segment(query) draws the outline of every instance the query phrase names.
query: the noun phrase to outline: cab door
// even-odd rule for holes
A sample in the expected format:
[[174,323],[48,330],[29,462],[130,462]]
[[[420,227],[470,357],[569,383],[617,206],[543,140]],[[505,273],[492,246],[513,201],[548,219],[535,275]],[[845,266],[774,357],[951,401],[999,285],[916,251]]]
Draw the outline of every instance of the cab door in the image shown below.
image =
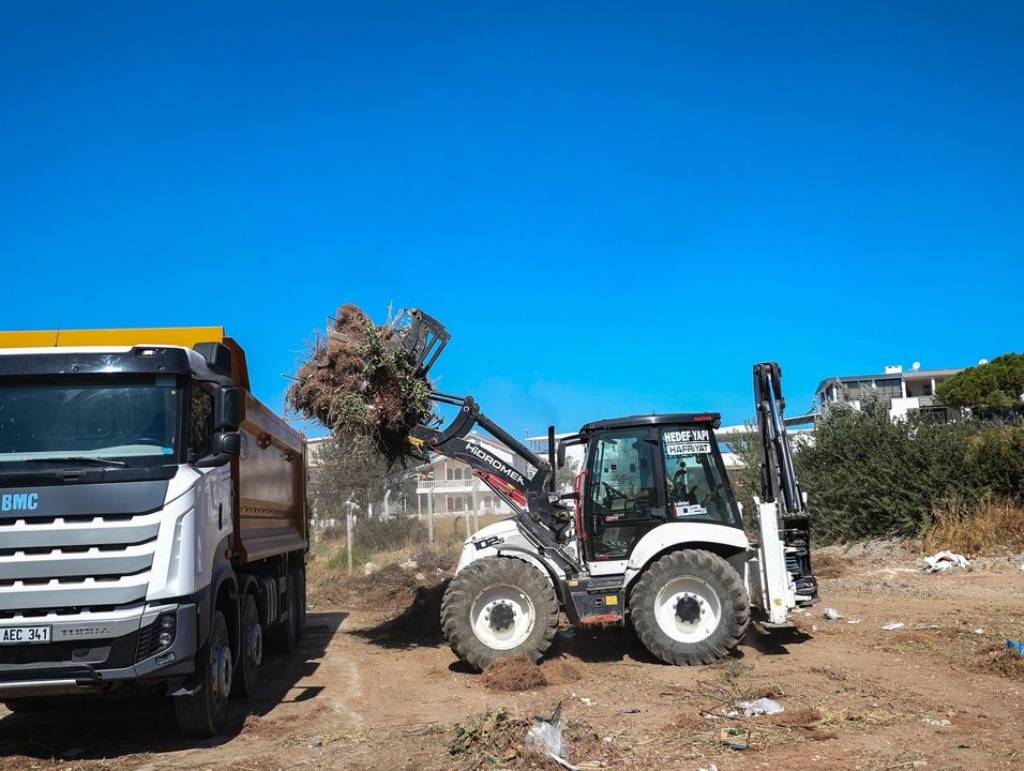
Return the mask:
[[588,447],[586,480],[583,502],[584,553],[588,562],[621,562],[627,560],[634,545],[648,531],[666,521],[664,466],[661,462],[658,433],[648,428],[635,428],[603,432],[592,438]]

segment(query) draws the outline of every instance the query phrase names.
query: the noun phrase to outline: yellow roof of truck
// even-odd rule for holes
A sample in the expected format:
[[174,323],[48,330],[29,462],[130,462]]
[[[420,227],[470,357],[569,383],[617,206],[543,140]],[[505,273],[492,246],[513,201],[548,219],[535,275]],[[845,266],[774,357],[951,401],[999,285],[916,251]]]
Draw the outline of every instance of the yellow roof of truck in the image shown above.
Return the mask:
[[193,348],[196,344],[206,342],[217,342],[225,344],[231,350],[233,381],[248,391],[249,383],[244,351],[236,341],[226,336],[223,326],[187,327],[37,330],[31,331],[0,331],[0,348],[92,347],[151,345],[163,345]]

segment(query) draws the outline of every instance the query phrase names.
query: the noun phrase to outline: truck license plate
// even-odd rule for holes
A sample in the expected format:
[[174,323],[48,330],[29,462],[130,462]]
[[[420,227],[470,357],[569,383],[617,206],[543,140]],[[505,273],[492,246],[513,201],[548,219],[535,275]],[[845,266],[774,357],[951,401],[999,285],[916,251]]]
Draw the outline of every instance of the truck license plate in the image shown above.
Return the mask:
[[11,644],[40,643],[50,642],[51,636],[51,626],[22,626],[20,627],[0,627],[0,645]]

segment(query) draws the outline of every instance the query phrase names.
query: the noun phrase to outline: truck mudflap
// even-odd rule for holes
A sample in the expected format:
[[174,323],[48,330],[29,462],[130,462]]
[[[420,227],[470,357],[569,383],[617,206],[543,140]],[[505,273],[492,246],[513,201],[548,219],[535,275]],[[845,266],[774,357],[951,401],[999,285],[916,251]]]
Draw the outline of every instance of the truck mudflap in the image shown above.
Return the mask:
[[565,590],[569,601],[564,603],[567,615],[574,626],[593,627],[619,626],[625,623],[625,595],[622,576],[576,578],[565,581]]

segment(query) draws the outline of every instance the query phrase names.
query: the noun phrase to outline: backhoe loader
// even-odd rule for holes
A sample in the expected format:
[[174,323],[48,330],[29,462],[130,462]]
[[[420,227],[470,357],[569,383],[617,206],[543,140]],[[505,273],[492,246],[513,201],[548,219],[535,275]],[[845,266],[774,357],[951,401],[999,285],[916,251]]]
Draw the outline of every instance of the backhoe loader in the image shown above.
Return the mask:
[[[632,416],[588,422],[577,433],[557,441],[553,426],[548,433],[548,458],[540,457],[483,413],[474,399],[434,391],[435,402],[456,407],[456,415],[445,428],[419,424],[412,429],[410,440],[423,454],[436,453],[465,462],[483,482],[513,509],[514,516],[481,529],[466,540],[455,576],[444,594],[441,613],[444,636],[457,656],[479,670],[500,658],[523,654],[538,661],[552,644],[562,610],[572,625],[591,629],[631,624],[645,647],[662,662],[680,665],[709,664],[729,654],[745,636],[753,613],[764,630],[793,628],[788,612],[818,603],[817,583],[810,566],[809,511],[795,472],[786,427],[779,365],[767,361],[753,366],[757,430],[761,452],[761,495],[756,499],[759,542],[749,542],[715,434],[721,416],[711,411]],[[392,344],[403,348],[424,377],[451,337],[439,321],[415,308],[403,315]],[[555,468],[564,465],[567,446],[585,445],[584,462],[570,493],[556,490]],[[511,465],[466,437],[476,428],[484,429],[523,461]]]

